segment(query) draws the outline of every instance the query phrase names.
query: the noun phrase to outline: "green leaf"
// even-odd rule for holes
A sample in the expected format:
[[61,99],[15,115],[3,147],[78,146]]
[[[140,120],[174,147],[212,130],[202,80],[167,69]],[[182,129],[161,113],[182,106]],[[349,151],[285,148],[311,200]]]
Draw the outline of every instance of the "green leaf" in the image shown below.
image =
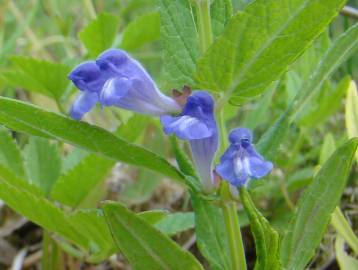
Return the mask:
[[342,212],[339,207],[338,208],[337,206],[332,215],[331,223],[339,234],[349,245],[352,249],[357,256],[358,254],[358,239],[350,225]]
[[[358,137],[358,94],[357,87],[354,81],[351,81],[347,93],[345,112],[345,119],[346,127],[348,135],[349,138],[356,137]],[[358,153],[356,153],[356,160],[358,163]]]
[[266,117],[272,103],[272,98],[274,94],[276,91],[278,84],[274,83],[261,97],[257,102],[255,102],[253,110],[248,112],[248,113],[245,118],[245,120],[243,126],[254,130],[255,128],[266,121],[268,121]]
[[178,141],[175,136],[171,136],[170,138],[172,149],[174,153],[178,166],[182,173],[186,176],[185,179],[187,183],[187,185],[191,187],[194,190],[198,191],[202,189],[202,184],[199,178],[191,161],[181,148],[179,146]]
[[64,141],[92,152],[106,156],[113,159],[140,166],[159,172],[174,179],[181,180],[182,176],[178,170],[163,158],[139,146],[127,142],[107,131],[98,127],[90,125],[84,122],[76,121],[55,113],[45,111],[35,106],[23,102],[2,97],[0,97],[0,123],[12,129],[37,136],[53,138],[59,140]]
[[104,181],[110,170],[114,165],[114,161],[103,158],[93,154],[91,154],[82,159],[80,163],[60,177],[53,187],[51,194],[51,198],[64,204],[75,208],[79,206],[84,207],[92,206],[94,208],[103,195],[103,192],[99,192]]
[[107,13],[101,13],[97,18],[91,21],[79,34],[80,39],[87,49],[89,53],[90,57],[96,57],[102,52],[107,49],[111,47],[114,41],[119,25],[119,20],[117,16]]
[[119,136],[129,142],[134,142],[138,139],[145,129],[147,125],[150,121],[150,118],[146,116],[139,114],[135,114],[131,117],[130,117],[126,123],[121,124],[115,132],[115,134]]
[[331,44],[329,29],[326,29],[313,43],[295,62],[291,67],[290,65],[290,70],[296,72],[299,76],[302,81],[308,80],[312,74],[322,58],[330,46]]
[[141,16],[137,18],[133,21],[129,23],[123,31],[122,36],[122,40],[120,46],[122,49],[130,51],[134,50],[148,43],[160,39],[160,16],[158,12],[153,12]]
[[248,215],[250,222],[251,229],[255,240],[256,252],[257,260],[256,258],[255,269],[265,270],[263,269],[271,270],[280,269],[279,250],[279,236],[277,232],[271,227],[269,223],[265,218],[256,208],[248,192],[245,188],[240,188],[240,197],[246,211]]
[[231,269],[230,253],[229,248],[229,244],[227,240],[227,235],[225,231],[225,226],[223,213],[221,209],[217,206],[193,193],[191,195],[193,207],[195,215],[195,229],[197,240],[197,244],[201,253],[209,262],[212,269],[217,270]]
[[345,0],[319,0],[315,1],[299,0],[257,0],[246,6],[243,12],[238,12],[229,22],[223,33],[211,46],[205,54],[198,62],[196,77],[201,89],[209,89],[215,91],[226,91],[227,98],[233,95],[248,96],[254,96],[263,92],[271,83],[279,78],[289,65],[293,63],[302,52],[311,45],[313,41],[325,28],[338,13],[344,4]]
[[165,210],[149,210],[151,211],[146,211],[138,213],[137,216],[141,217],[148,223],[155,225],[155,227],[163,233],[170,236],[174,235],[187,230],[195,227],[194,216],[193,212],[178,212],[171,214]]
[[158,0],[159,9],[161,18],[161,41],[163,45],[164,53],[164,69],[166,72],[166,79],[173,84],[174,87],[180,88],[184,85],[193,85],[194,83],[192,76],[196,67],[196,63],[199,53],[199,46],[195,24],[191,8],[188,0],[178,0],[174,1],[170,0]]
[[[331,223],[335,229],[345,240],[355,252],[358,255],[358,240],[349,224],[339,207],[337,206],[332,214]],[[324,164],[333,153],[335,151],[336,147],[335,141],[333,135],[329,132],[324,138],[323,146],[322,146],[320,155],[319,164]]]
[[110,202],[103,203],[103,208],[106,220],[111,231],[116,244],[129,261],[133,269],[159,270],[163,269],[167,270],[198,269],[203,269],[195,257],[188,252],[181,249],[176,243],[153,227],[137,215],[121,205]]
[[334,153],[323,166],[299,200],[297,210],[289,226],[286,234],[283,239],[281,249],[281,261],[285,269],[303,269],[312,257],[324,234],[326,227],[330,220],[331,215],[337,205],[345,187],[354,156],[358,143],[358,139],[355,138],[350,140],[334,152]]
[[138,216],[142,218],[147,222],[151,224],[154,224],[158,222],[167,216],[168,216],[169,212],[170,211],[164,210],[150,210],[142,212],[141,212],[137,214]]
[[329,133],[324,136],[324,137],[320,155],[319,160],[319,164],[322,165],[326,162],[336,149],[336,144],[333,136],[332,133]]
[[355,258],[351,256],[349,256],[345,250],[344,245],[344,239],[339,236],[337,236],[335,243],[335,252],[339,266],[341,270],[353,270],[358,268],[358,260]]
[[288,108],[276,121],[261,137],[257,144],[257,149],[266,159],[270,160],[274,160],[279,149],[280,144],[283,142],[286,137],[288,131],[290,126],[289,118],[290,108]]
[[175,214],[168,215],[164,218],[158,221],[155,225],[156,228],[162,232],[168,235],[174,235],[180,232],[182,232],[191,229],[195,227],[194,217],[194,213],[173,213]]
[[124,187],[120,194],[120,200],[124,202],[127,205],[140,204],[149,201],[157,187],[159,186],[163,179],[155,173],[151,171],[145,170],[141,170],[137,179]]
[[31,137],[24,151],[26,171],[27,173],[28,181],[32,184],[40,188],[46,195],[49,194],[53,186],[57,180],[60,175],[61,169],[61,160],[58,148],[56,144],[51,144],[48,140],[41,138]]
[[306,112],[303,117],[297,120],[298,124],[303,125],[307,127],[311,127],[317,125],[321,123],[338,110],[342,102],[342,100],[349,86],[350,82],[350,78],[351,77],[347,76],[342,79],[336,87],[332,88],[333,87],[322,88],[323,96],[319,95],[314,102],[308,103],[306,108]]
[[89,152],[80,148],[74,147],[66,156],[62,158],[62,173],[66,173],[73,168],[84,158],[88,155],[89,155]]
[[29,184],[24,180],[20,180],[12,181],[17,178],[8,171],[2,168],[0,171],[0,198],[5,201],[7,205],[25,217],[49,231],[55,233],[71,242],[81,249],[89,254],[96,253],[105,253],[100,260],[104,259],[108,256],[113,253],[113,242],[103,218],[101,220],[97,210],[82,212],[77,211],[71,214],[68,214],[44,197],[39,189]]
[[59,63],[50,62],[22,56],[14,56],[10,58],[15,65],[17,69],[2,72],[2,76],[12,85],[15,87],[21,87],[27,90],[37,92],[55,99],[59,101],[65,92],[69,84],[67,76],[70,71],[70,67]]
[[[48,199],[44,197],[44,193],[41,190],[22,179],[17,178],[11,171],[0,165],[0,199],[17,212],[48,231],[54,233],[58,236],[65,239],[76,246],[76,252],[83,256],[83,260],[96,263],[104,260],[116,252],[119,252],[113,241],[112,237],[104,218],[102,211],[97,209],[83,209],[70,212],[65,211]],[[184,227],[180,228],[174,223],[176,219],[179,223],[183,221],[183,215],[169,215],[165,212],[156,210],[157,211],[149,211],[137,214],[151,224],[155,224],[161,221],[168,226],[161,225],[162,232],[172,234],[174,230],[179,231],[188,227],[188,223],[183,222]],[[184,220],[190,219],[190,214],[185,214]],[[64,242],[60,241],[61,246],[64,246]],[[171,223],[174,227],[169,226]]]
[[20,151],[17,145],[14,140],[10,135],[8,131],[2,128],[0,128],[0,164],[1,164],[7,168],[20,177],[24,177],[25,173],[24,166]]
[[227,23],[232,15],[233,11],[231,0],[213,0],[210,8],[211,18],[212,28],[214,36],[219,36],[223,31]]
[[322,84],[344,61],[357,50],[358,46],[358,24],[355,24],[342,34],[334,41],[325,54],[314,71],[309,80],[305,81],[300,92],[299,92],[294,104],[294,110],[292,113],[292,119],[296,118],[300,113],[304,106],[320,88]]

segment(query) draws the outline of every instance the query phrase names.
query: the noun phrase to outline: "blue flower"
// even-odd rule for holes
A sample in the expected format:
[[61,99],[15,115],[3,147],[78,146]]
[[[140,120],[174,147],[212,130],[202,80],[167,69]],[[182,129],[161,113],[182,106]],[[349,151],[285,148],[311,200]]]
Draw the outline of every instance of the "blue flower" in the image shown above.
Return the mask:
[[220,164],[216,168],[216,172],[225,180],[229,181],[233,185],[238,187],[247,185],[250,179],[258,179],[263,177],[270,173],[273,167],[272,163],[264,160],[264,158],[257,152],[252,144],[252,133],[249,129],[243,128],[236,128],[230,132],[229,138],[230,146],[223,155],[220,160]]
[[218,134],[217,127],[214,115],[214,101],[211,95],[204,91],[194,91],[192,95],[188,97],[182,113],[177,116],[166,115],[161,117],[161,121],[165,134],[174,134],[181,139],[189,141],[191,148],[194,161],[203,184],[206,191],[210,191],[214,186],[213,181],[212,162],[218,146]]
[[104,52],[98,57],[96,61],[90,61],[82,63],[71,72],[68,77],[75,85],[82,92],[73,104],[70,113],[73,118],[77,119],[81,119],[84,114],[88,112],[95,106],[98,101],[103,106],[115,106],[148,115],[158,116],[170,114],[179,112],[181,108],[173,99],[162,94],[150,76],[139,62],[130,57],[126,52],[116,49],[111,49]]

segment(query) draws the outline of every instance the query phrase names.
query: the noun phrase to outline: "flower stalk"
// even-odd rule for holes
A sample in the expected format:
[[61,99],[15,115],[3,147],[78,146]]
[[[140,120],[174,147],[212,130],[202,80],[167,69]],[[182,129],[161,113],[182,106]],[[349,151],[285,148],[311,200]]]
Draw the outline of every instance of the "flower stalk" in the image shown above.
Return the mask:
[[231,199],[231,195],[228,182],[222,182],[221,195],[224,201],[222,205],[222,209],[224,216],[225,225],[229,244],[232,270],[246,270],[246,261],[244,248],[241,233],[238,217],[237,211],[236,202]]

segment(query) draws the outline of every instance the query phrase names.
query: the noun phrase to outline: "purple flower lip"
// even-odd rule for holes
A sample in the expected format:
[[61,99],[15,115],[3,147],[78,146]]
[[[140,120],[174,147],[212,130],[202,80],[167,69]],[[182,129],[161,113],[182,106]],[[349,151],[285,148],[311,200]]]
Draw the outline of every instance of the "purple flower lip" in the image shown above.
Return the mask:
[[191,147],[192,155],[200,177],[204,185],[204,189],[209,193],[214,187],[214,178],[212,172],[212,162],[218,147],[218,132],[214,114],[214,100],[211,95],[204,91],[195,91],[187,98],[181,114],[174,116],[167,115],[161,117],[161,121],[165,134],[174,134],[181,139],[189,141]]
[[80,95],[73,104],[70,113],[73,118],[77,119],[81,119],[85,113],[89,112],[98,102],[103,106],[114,106],[144,114],[155,116],[165,115],[179,113],[181,108],[175,100],[161,93],[155,83],[147,72],[138,61],[135,60],[123,50],[111,49],[104,52],[94,61],[87,61],[77,66],[68,76],[68,77],[81,92],[94,92],[98,95],[88,98],[89,95]]
[[263,177],[270,173],[273,167],[272,163],[266,160],[257,152],[252,144],[252,133],[249,129],[243,128],[237,128],[230,132],[229,136],[230,146],[222,156],[220,159],[220,164],[216,168],[217,174],[223,179],[230,182],[234,186],[240,187],[243,186],[247,186],[251,179],[258,179]]

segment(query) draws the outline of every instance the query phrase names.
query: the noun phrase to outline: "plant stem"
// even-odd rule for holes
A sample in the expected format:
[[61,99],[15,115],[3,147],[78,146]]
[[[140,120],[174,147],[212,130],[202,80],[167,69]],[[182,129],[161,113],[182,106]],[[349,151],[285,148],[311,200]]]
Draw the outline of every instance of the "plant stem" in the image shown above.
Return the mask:
[[236,205],[234,201],[229,200],[231,194],[229,189],[229,185],[227,182],[223,182],[222,185],[221,195],[224,200],[222,207],[229,245],[232,266],[232,270],[246,270],[246,261],[244,248],[241,233],[238,217]]
[[51,237],[48,231],[44,230],[43,233],[42,249],[43,253],[41,262],[42,268],[42,269],[55,270],[53,269],[59,270],[63,270],[64,268],[63,263],[61,257],[61,251],[58,247],[56,243]]
[[[246,262],[240,227],[238,219],[238,216],[235,202],[231,200],[231,194],[229,189],[229,185],[226,181],[222,183],[221,195],[223,199],[222,207],[230,250],[232,270],[246,270]],[[194,0],[197,12],[197,23],[199,38],[200,50],[202,54],[205,53],[213,41],[210,12],[210,0]],[[220,119],[219,123],[221,134],[221,153],[225,150],[227,145],[226,141],[227,135],[223,112],[219,114]]]
[[246,270],[246,262],[243,244],[241,234],[236,207],[236,202],[226,202],[223,207],[224,216],[226,228],[228,234],[228,238],[229,242],[232,267],[233,270]]
[[202,54],[208,49],[211,44],[213,40],[212,27],[211,28],[210,6],[210,1],[208,0],[197,0],[195,1],[197,13],[197,22],[199,38],[200,48]]
[[[224,112],[223,110],[219,112],[219,118],[220,118],[219,122],[221,137],[221,150],[224,150],[228,147],[226,123],[225,122]],[[221,151],[223,152],[225,151]]]

